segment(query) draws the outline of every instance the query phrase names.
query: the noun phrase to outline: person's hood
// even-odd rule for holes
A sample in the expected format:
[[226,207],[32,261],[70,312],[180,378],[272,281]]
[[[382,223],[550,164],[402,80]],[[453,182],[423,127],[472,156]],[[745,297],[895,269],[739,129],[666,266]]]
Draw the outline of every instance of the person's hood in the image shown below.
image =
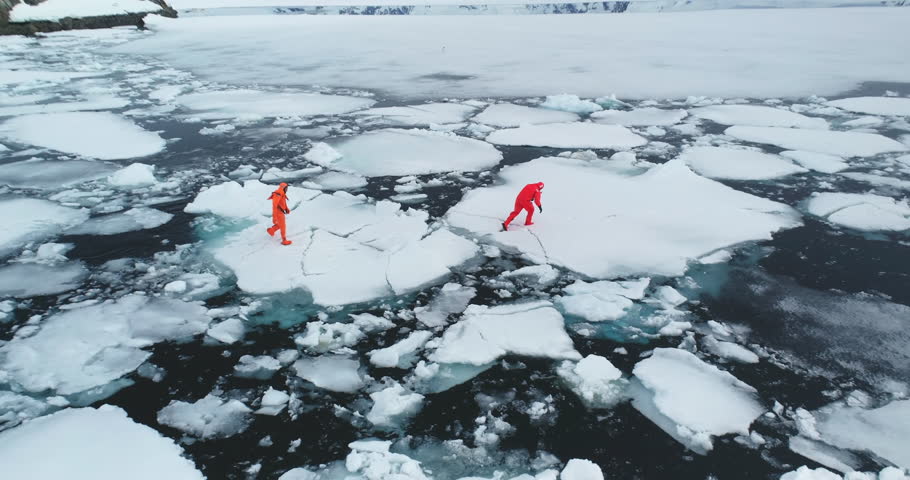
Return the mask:
[[541,192],[544,188],[544,182],[538,182],[537,184],[539,192],[540,190]]

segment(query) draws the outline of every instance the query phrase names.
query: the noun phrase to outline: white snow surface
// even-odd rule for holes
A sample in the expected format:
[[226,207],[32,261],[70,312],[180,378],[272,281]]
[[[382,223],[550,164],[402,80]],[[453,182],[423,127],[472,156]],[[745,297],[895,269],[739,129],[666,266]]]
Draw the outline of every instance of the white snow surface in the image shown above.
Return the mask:
[[170,221],[174,215],[155,209],[146,207],[136,207],[120,213],[94,217],[66,231],[67,234],[76,235],[114,235],[132,231],[156,228]]
[[8,255],[29,242],[41,241],[56,235],[66,228],[76,225],[88,219],[89,211],[61,206],[53,202],[45,200],[26,198],[8,198],[0,200],[0,216],[3,220],[4,225],[0,232],[0,257]]
[[[436,351],[429,356],[430,360],[441,363],[462,363],[480,366],[492,362],[505,355],[509,354],[558,359],[576,360],[581,358],[565,330],[562,316],[546,300],[528,303],[509,304],[492,307],[476,305],[468,306],[461,320],[446,330]],[[516,335],[520,331],[524,334]]]
[[563,289],[564,296],[557,298],[557,303],[565,313],[581,317],[590,322],[614,321],[626,315],[626,310],[633,305],[632,300],[640,300],[644,295],[644,291],[650,283],[650,279],[645,278],[634,281],[623,281],[619,282],[603,281],[589,283],[579,280]]
[[[880,47],[906,43],[910,11],[899,8],[840,8],[836,9],[747,9],[673,13],[637,13],[617,15],[539,15],[349,16],[273,15],[146,20],[157,34],[119,47],[115,51],[152,53],[179,67],[221,82],[240,85],[320,85],[369,89],[409,98],[543,96],[562,91],[593,98],[612,92],[623,98],[680,98],[699,96],[763,98],[837,94],[868,80],[902,82],[910,77],[910,59],[899,49]],[[300,56],[299,45],[321,46]],[[586,46],[609,45],[606,49],[579,47],[579,37]],[[540,59],[546,59],[546,68],[541,68]]]
[[52,149],[57,151],[105,160],[114,160],[150,156],[165,149],[166,142],[156,133],[145,130],[130,120],[114,113],[102,112],[70,112],[26,115],[11,118],[0,126],[0,136],[10,141]]
[[[201,480],[205,478],[190,460],[184,457],[182,448],[151,428],[133,421],[118,407],[104,405],[98,408],[67,409],[29,422],[13,429],[0,433],[0,462],[3,466],[4,479],[52,480],[82,478],[96,480],[122,480],[126,478],[137,480]],[[49,438],[53,443],[53,448],[48,448]]]
[[157,180],[154,175],[155,170],[155,166],[141,163],[135,163],[113,173],[108,179],[109,183],[114,186],[131,188],[136,187],[143,187],[156,184]]
[[495,127],[516,127],[527,124],[541,124],[574,122],[580,118],[576,113],[505,103],[491,105],[470,120]]
[[51,390],[61,395],[75,394],[91,388],[105,385],[138,368],[151,354],[142,349],[157,342],[184,338],[205,332],[211,319],[202,306],[173,299],[148,297],[132,294],[114,301],[61,312],[49,317],[42,322],[37,333],[25,338],[16,338],[0,348],[0,364],[12,383],[27,391],[36,393]]
[[[651,395],[639,395],[634,398],[633,405],[667,432],[661,421],[668,420],[677,426],[667,433],[698,453],[704,453],[712,448],[711,436],[733,433],[748,435],[751,423],[765,411],[755,397],[755,389],[730,374],[704,362],[688,351],[669,348],[654,349],[652,356],[636,364],[633,373]],[[655,413],[665,418],[661,419],[652,418]],[[648,407],[657,407],[655,412]]]
[[891,198],[872,194],[861,194],[824,192],[814,194],[808,200],[806,208],[810,214],[822,217],[836,224],[861,231],[901,231],[910,229],[910,205],[906,199],[898,201]]
[[664,109],[652,107],[644,107],[628,111],[608,110],[592,113],[591,118],[598,123],[622,125],[627,126],[669,126],[678,123],[689,115],[685,110],[675,109]]
[[44,295],[53,295],[71,290],[79,286],[88,276],[89,272],[81,262],[68,262],[63,264],[53,265],[47,265],[34,263],[20,264],[10,264],[0,268],[0,297],[10,297],[25,298]]
[[818,431],[825,442],[841,448],[856,450],[869,450],[903,468],[910,468],[910,400],[897,400],[878,408],[867,410],[862,408],[837,405],[826,407],[816,413]]
[[207,439],[232,436],[242,432],[247,428],[251,420],[250,416],[251,412],[250,408],[238,400],[225,400],[217,396],[210,394],[196,402],[172,401],[158,412],[157,420],[160,424],[172,427],[202,439]]
[[23,3],[14,6],[10,13],[10,22],[49,21],[56,21],[68,17],[76,18],[124,14],[125,13],[138,13],[153,12],[161,10],[160,6],[146,0],[81,0],[77,3],[70,0],[49,0],[34,6]]
[[384,129],[350,137],[341,137],[328,142],[342,156],[336,160],[323,166],[369,177],[394,175],[399,176],[457,171],[479,171],[495,166],[502,158],[502,154],[490,145],[480,141],[448,133],[423,130]]
[[845,157],[864,157],[873,156],[881,153],[907,151],[908,147],[894,140],[878,134],[861,132],[851,132],[771,127],[735,126],[725,129],[725,134],[744,141],[756,143],[769,144],[792,150],[802,150]]
[[321,190],[347,190],[358,189],[366,186],[367,182],[365,178],[361,176],[339,172],[327,172],[311,179],[306,185],[309,188],[311,183],[313,188],[317,188]]
[[[672,161],[653,168],[641,175],[629,176],[600,168],[598,164],[575,159],[549,157],[502,169],[500,175],[503,184],[471,191],[445,215],[451,225],[471,231],[483,240],[522,254],[533,263],[559,265],[592,278],[607,278],[656,275],[677,276],[684,272],[689,261],[725,247],[748,241],[769,239],[773,232],[801,224],[797,213],[790,207],[738,191],[696,174],[680,161]],[[546,188],[542,197],[544,212],[535,216],[536,224],[528,229],[513,223],[508,232],[501,232],[501,223],[513,208],[515,196],[526,184],[545,180]],[[595,191],[598,201],[590,201]]]
[[248,180],[243,186],[233,182],[216,185],[201,193],[185,208],[188,213],[213,213],[224,217],[251,220],[255,225],[228,236],[212,248],[216,259],[234,271],[240,288],[251,293],[264,294],[303,288],[311,293],[315,303],[326,306],[351,304],[408,292],[444,279],[450,274],[450,269],[474,257],[478,250],[476,244],[453,234],[444,228],[430,232],[427,224],[428,213],[416,210],[401,211],[399,204],[387,201],[371,203],[364,197],[341,192],[330,195],[317,191],[291,187],[288,192],[292,214],[287,217],[289,238],[295,242],[291,246],[281,246],[278,240],[268,235],[270,204],[267,199],[274,186]]
[[808,169],[824,173],[835,173],[850,167],[849,164],[844,161],[842,157],[822,153],[788,150],[780,153],[781,156],[788,158]]
[[355,115],[369,117],[376,122],[396,126],[429,126],[435,124],[454,124],[464,121],[476,108],[471,106],[455,103],[431,103],[415,105],[374,108],[354,113]]
[[304,116],[344,114],[371,106],[375,101],[364,98],[313,93],[277,92],[241,89],[188,94],[179,96],[175,99],[176,103],[192,111],[194,117],[211,120],[240,118],[245,119],[268,118],[284,116]]
[[820,129],[824,130],[829,128],[827,121],[821,118],[807,116],[779,108],[760,105],[713,105],[693,109],[689,112],[696,117],[710,120],[716,123],[724,125],[737,125],[771,127],[789,127],[811,129]]
[[854,97],[831,101],[827,102],[828,105],[854,112],[877,115],[910,117],[910,98],[890,97],[868,97]]
[[56,161],[52,160],[25,160],[17,162],[0,165],[0,184],[4,184],[14,187],[43,189],[52,190],[67,186],[104,178],[116,168],[106,163],[93,161],[77,160]]
[[498,145],[519,145],[562,148],[628,149],[643,145],[648,142],[644,138],[619,125],[605,125],[594,123],[586,123],[574,122],[568,123],[533,125],[523,125],[516,128],[499,130],[492,133],[486,137],[486,141]]
[[707,177],[717,179],[742,180],[764,180],[778,178],[809,170],[795,164],[790,160],[780,156],[752,150],[718,147],[697,146],[688,148],[680,155],[680,159],[688,164],[693,170]]

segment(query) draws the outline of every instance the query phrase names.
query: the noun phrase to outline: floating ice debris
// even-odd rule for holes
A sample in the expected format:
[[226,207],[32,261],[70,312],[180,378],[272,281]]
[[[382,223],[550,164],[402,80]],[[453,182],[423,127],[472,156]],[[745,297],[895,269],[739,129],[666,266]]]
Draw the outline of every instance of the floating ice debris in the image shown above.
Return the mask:
[[369,394],[374,403],[366,418],[377,427],[394,427],[399,426],[410,417],[417,413],[422,405],[424,396],[404,389],[399,383],[394,384],[380,391]]
[[[37,333],[27,338],[16,338],[0,348],[0,366],[9,373],[9,381],[25,390],[38,393],[50,389],[61,395],[68,395],[103,386],[133,371],[151,354],[141,349],[161,341],[179,339],[205,332],[211,320],[203,306],[172,299],[129,295],[117,300],[58,313],[43,321]],[[74,338],[82,339],[75,343]]]
[[325,323],[321,321],[311,321],[306,326],[306,330],[305,334],[295,337],[295,343],[308,351],[322,353],[346,347],[350,347],[356,344],[364,337],[364,333],[358,325],[351,323]]
[[532,266],[524,267],[511,271],[502,273],[502,277],[507,278],[531,278],[536,279],[536,286],[540,288],[546,287],[554,283],[559,278],[559,271],[549,265],[534,265]]
[[352,474],[358,474],[366,480],[426,480],[430,479],[421,467],[419,462],[405,455],[390,452],[391,441],[385,441],[368,439],[354,442],[348,445],[351,451],[346,458],[344,464],[347,471]]
[[670,308],[678,306],[688,301],[688,299],[679,293],[677,290],[670,286],[661,286],[656,290],[657,299],[666,306]]
[[603,281],[590,283],[579,280],[563,289],[566,295],[558,298],[557,303],[567,314],[581,317],[590,322],[599,322],[616,320],[625,316],[626,310],[633,305],[632,300],[639,300],[643,298],[645,290],[650,283],[650,279],[645,278],[634,281],[627,281],[619,282]]
[[646,144],[647,140],[622,126],[574,122],[576,123],[559,123],[540,125],[523,125],[517,128],[499,130],[492,133],[486,137],[486,141],[498,145],[532,146],[562,148],[628,149]]
[[15,142],[48,148],[63,152],[105,160],[125,159],[148,156],[164,150],[166,141],[153,132],[149,132],[122,116],[105,112],[74,112],[69,113],[34,114],[15,117],[0,125],[0,136]]
[[40,82],[46,82],[63,83],[73,79],[98,76],[104,75],[107,72],[77,72],[57,71],[23,70],[4,70],[0,72],[0,85],[5,85]]
[[210,337],[222,343],[229,344],[235,343],[243,338],[245,331],[245,327],[242,320],[238,318],[231,318],[212,326],[207,330],[206,334]]
[[860,468],[861,462],[857,456],[845,450],[842,450],[823,442],[814,440],[801,436],[794,436],[789,439],[788,445],[791,451],[814,461],[828,468],[846,473]]
[[725,130],[725,134],[744,141],[758,143],[775,145],[785,149],[802,150],[846,157],[863,157],[872,156],[882,153],[907,151],[908,147],[896,141],[878,134],[866,133],[769,127],[734,126]]
[[103,178],[116,168],[104,162],[77,160],[60,161],[33,159],[0,165],[0,184],[5,184],[13,187],[52,190]]
[[668,126],[676,124],[683,120],[689,114],[684,110],[663,109],[652,107],[645,107],[627,111],[613,110],[609,110],[593,113],[590,118],[599,123],[629,126]]
[[565,94],[547,96],[544,102],[540,104],[540,107],[548,109],[557,110],[579,114],[590,114],[604,109],[598,104],[588,100],[582,100],[577,95]]
[[730,374],[704,362],[691,353],[679,349],[657,348],[651,357],[641,361],[635,366],[633,373],[643,387],[632,391],[633,404],[638,410],[679,442],[698,453],[705,454],[713,448],[712,437],[730,433],[749,434],[749,425],[765,411],[755,398],[755,389]]
[[465,287],[459,284],[453,283],[447,283],[441,289],[435,298],[426,306],[418,307],[414,309],[418,321],[431,328],[439,327],[448,324],[448,319],[449,315],[462,313],[467,307],[470,301],[476,294],[476,289],[471,287]]
[[874,409],[867,409],[836,404],[815,412],[817,427],[823,441],[838,447],[853,450],[867,450],[903,468],[910,468],[910,400],[896,400],[881,407]]
[[82,101],[73,101],[69,102],[20,105],[4,107],[0,107],[0,117],[37,114],[63,113],[68,112],[108,110],[121,108],[127,106],[130,102],[125,99],[114,96],[106,95],[93,95]]
[[176,97],[175,102],[192,111],[195,117],[209,120],[238,118],[242,119],[271,118],[283,116],[298,116],[331,115],[347,113],[371,106],[375,101],[366,98],[308,93],[281,93],[243,89],[189,94]]
[[829,128],[827,121],[821,118],[815,118],[774,107],[755,105],[713,105],[692,109],[690,112],[693,116],[709,120],[724,125],[738,125],[768,127],[789,127],[825,130]]
[[406,338],[391,346],[369,352],[370,362],[377,367],[386,368],[409,368],[416,359],[415,352],[421,348],[432,336],[432,332],[423,330],[413,332]]
[[396,176],[437,173],[457,171],[479,171],[495,166],[502,158],[502,154],[492,146],[484,142],[447,133],[422,130],[385,129],[369,132],[351,137],[342,137],[330,140],[331,147],[341,155],[340,159],[330,162],[320,162],[321,165],[369,177],[384,176]]
[[120,187],[126,187],[130,188],[150,186],[156,184],[157,180],[154,175],[155,170],[155,166],[141,163],[135,163],[115,172],[108,178],[108,182],[112,185]]
[[326,172],[309,180],[304,186],[315,188],[322,190],[352,190],[362,188],[367,185],[367,180],[362,176],[339,172]]
[[705,348],[710,352],[722,358],[743,363],[758,363],[759,359],[758,355],[744,347],[735,343],[718,340],[712,335],[706,335],[703,341]]
[[788,158],[808,169],[824,173],[835,173],[850,167],[841,157],[828,154],[796,150],[798,151],[784,151],[779,154],[782,156]]
[[374,108],[357,112],[354,115],[370,117],[371,123],[376,123],[395,126],[430,126],[434,124],[452,124],[464,121],[476,108],[458,103],[430,103],[405,106]]
[[625,391],[629,381],[622,379],[622,372],[618,369],[607,359],[601,356],[591,354],[576,363],[569,361],[564,361],[557,369],[558,374],[582,400],[588,406],[594,408],[609,408],[625,398]]
[[0,297],[8,297],[25,298],[62,293],[78,287],[88,276],[89,272],[81,262],[70,262],[51,266],[35,263],[19,264],[10,264],[6,266],[0,267]]
[[257,356],[247,355],[240,356],[239,362],[234,368],[234,372],[238,377],[249,378],[264,380],[271,378],[281,367],[281,363],[273,357],[266,355]]
[[270,387],[263,396],[260,403],[261,404],[261,408],[255,412],[256,414],[273,416],[277,415],[286,408],[290,397],[286,392],[280,391]]
[[[0,462],[3,466],[4,477],[12,479],[51,480],[80,477],[95,480],[120,480],[127,478],[138,480],[201,480],[205,478],[195,467],[193,462],[183,457],[183,450],[171,440],[148,427],[132,421],[122,409],[107,404],[98,408],[67,409],[45,417],[35,419],[14,429],[0,433]],[[48,453],[48,439],[53,439],[53,452]]]
[[604,480],[604,476],[599,466],[589,460],[579,459],[570,459],[560,474],[560,480]]
[[826,102],[827,105],[855,112],[876,115],[899,116],[910,116],[910,98],[888,97],[870,97],[856,97],[837,100]]
[[806,466],[800,466],[797,470],[786,473],[780,477],[780,480],[843,480],[843,477],[825,469],[824,468],[812,469]]
[[812,214],[824,218],[833,223],[861,231],[901,231],[910,229],[910,207],[906,199],[902,201],[897,201],[891,198],[872,194],[831,193],[814,193],[807,201],[807,210]]
[[252,420],[251,415],[251,409],[238,400],[226,400],[212,394],[210,394],[196,402],[172,401],[158,412],[157,417],[158,423],[172,427],[194,436],[204,439],[221,438],[233,436],[246,430]]
[[0,216],[3,220],[4,225],[0,232],[0,257],[7,256],[18,248],[29,242],[40,241],[56,235],[66,228],[84,222],[89,216],[89,211],[64,207],[50,201],[26,198],[11,198],[0,200]]
[[840,174],[841,176],[852,179],[857,181],[864,182],[877,186],[892,187],[905,190],[910,190],[910,181],[904,180],[890,176],[886,176],[866,173],[854,172],[845,172]]
[[517,127],[521,125],[530,124],[564,123],[577,121],[579,117],[575,113],[510,104],[493,104],[470,120],[495,127]]
[[[462,319],[447,329],[436,351],[429,356],[432,361],[443,363],[461,363],[479,366],[489,363],[505,355],[509,354],[572,360],[581,358],[565,331],[563,318],[548,301],[494,306],[471,305],[467,308]],[[522,331],[524,335],[514,335],[515,331]]]
[[332,391],[348,393],[355,392],[364,386],[364,379],[359,372],[360,364],[358,360],[339,355],[325,355],[317,357],[304,357],[296,361],[293,366],[298,376],[312,383],[317,387]]
[[808,170],[795,164],[791,160],[779,156],[751,150],[717,147],[691,147],[684,150],[680,158],[698,173],[710,178],[719,179],[744,180],[762,180],[778,178]]
[[172,219],[174,215],[158,210],[145,207],[137,207],[124,212],[101,216],[92,218],[66,231],[68,235],[114,235],[129,232],[160,227]]
[[[501,169],[500,177],[504,184],[472,190],[445,215],[452,226],[468,230],[484,240],[508,250],[517,251],[533,263],[558,265],[594,278],[652,275],[676,276],[682,274],[691,260],[738,243],[769,238],[773,232],[800,225],[798,213],[788,206],[741,192],[695,174],[683,162],[671,161],[636,176],[614,173],[582,160],[548,157]],[[543,198],[544,212],[535,218],[536,225],[526,228],[516,225],[507,232],[501,232],[501,221],[511,208],[518,190],[528,183],[545,178],[547,186]],[[591,202],[592,192],[596,192],[598,202]]]

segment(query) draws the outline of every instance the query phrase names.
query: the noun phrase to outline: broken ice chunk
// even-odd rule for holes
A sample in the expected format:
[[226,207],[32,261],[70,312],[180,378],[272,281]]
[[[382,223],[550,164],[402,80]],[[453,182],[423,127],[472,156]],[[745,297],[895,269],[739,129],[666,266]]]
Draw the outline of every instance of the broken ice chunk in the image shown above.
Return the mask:
[[363,387],[364,380],[359,371],[360,367],[359,361],[340,355],[326,355],[318,357],[304,357],[296,361],[293,367],[298,376],[312,383],[317,387],[332,391],[348,393],[353,393]]
[[172,401],[158,412],[157,420],[160,424],[169,426],[203,439],[230,437],[246,430],[252,420],[250,416],[251,409],[238,400],[225,400],[215,395],[210,394],[196,402]]
[[386,368],[408,368],[412,365],[416,358],[415,352],[421,348],[432,336],[432,332],[423,330],[412,332],[408,337],[391,346],[369,352],[370,362],[377,367]]
[[370,395],[374,403],[366,418],[377,427],[396,427],[413,415],[421,408],[424,397],[425,396],[405,390],[400,384],[396,383],[391,386]]

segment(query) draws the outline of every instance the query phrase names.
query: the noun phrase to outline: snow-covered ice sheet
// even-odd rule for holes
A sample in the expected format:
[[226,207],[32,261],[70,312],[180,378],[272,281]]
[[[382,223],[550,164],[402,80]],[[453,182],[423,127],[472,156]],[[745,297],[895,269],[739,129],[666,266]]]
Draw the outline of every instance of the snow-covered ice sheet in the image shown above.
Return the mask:
[[26,264],[11,264],[0,268],[0,297],[14,297],[23,298],[46,295],[53,295],[71,290],[79,286],[88,276],[88,271],[81,262],[70,262],[54,266],[30,263]]
[[35,393],[52,390],[61,395],[69,395],[105,385],[134,370],[146,360],[151,354],[141,349],[161,341],[184,338],[205,332],[211,319],[201,305],[171,299],[151,298],[139,295],[128,295],[117,300],[58,313],[43,321],[38,332],[30,337],[14,339],[0,348],[0,367],[9,374],[9,381],[23,389]]
[[[593,278],[612,278],[622,276],[679,275],[684,272],[689,261],[725,247],[748,241],[767,239],[776,231],[800,225],[799,214],[790,207],[743,193],[696,174],[680,161],[672,161],[636,176],[623,175],[599,167],[599,163],[565,158],[540,158],[524,164],[504,168],[500,173],[503,184],[471,191],[445,215],[451,225],[471,231],[481,239],[520,252],[532,262],[560,265]],[[535,216],[535,226],[524,228],[517,221],[509,232],[501,232],[501,223],[512,209],[516,194],[527,184],[539,181],[547,183],[542,199],[544,212]],[[598,201],[590,201],[594,194]]]
[[760,105],[713,105],[693,109],[689,112],[696,117],[710,120],[723,125],[735,125],[777,127],[790,127],[810,129],[828,129],[828,122],[821,118],[807,116],[789,111],[784,109]]
[[[757,98],[836,94],[868,80],[903,82],[910,76],[910,62],[900,49],[880,48],[907,40],[906,25],[910,20],[910,10],[885,8],[844,8],[836,9],[748,9],[666,14],[478,16],[346,16],[274,15],[146,20],[159,34],[116,48],[120,51],[153,53],[177,66],[229,84],[318,85],[369,89],[411,98],[544,96],[563,91],[594,98],[612,92],[624,98],[684,98],[691,95]],[[300,45],[320,45],[301,56]],[[586,46],[607,45],[604,49],[579,47],[579,37]],[[540,59],[546,59],[546,69],[540,69]]]
[[[32,421],[0,434],[0,462],[3,466],[4,479],[57,480],[65,478],[83,478],[95,480],[122,480],[126,478],[138,480],[201,480],[205,478],[183,454],[183,449],[151,428],[133,421],[118,407],[105,405],[98,408],[68,409]],[[48,448],[50,439],[53,448]]]
[[490,145],[480,141],[451,134],[426,130],[387,129],[374,131],[351,137],[341,137],[330,141],[331,146],[341,155],[336,161],[323,165],[330,168],[346,171],[369,177],[394,175],[398,176],[437,173],[456,171],[475,171],[482,170],[495,166],[502,158],[502,154]]
[[333,115],[347,113],[369,107],[375,102],[366,98],[308,93],[274,92],[242,89],[188,94],[179,96],[175,99],[176,103],[193,112],[193,116],[204,119],[265,118],[287,116]]
[[808,169],[824,173],[836,173],[849,167],[849,164],[844,161],[842,157],[821,153],[795,150],[782,151],[781,156],[789,158],[804,167]]
[[827,102],[828,105],[854,112],[876,115],[897,116],[901,116],[910,117],[910,98],[890,97],[855,97],[836,100]]
[[249,425],[251,421],[251,409],[238,400],[226,400],[210,394],[196,402],[172,401],[158,412],[157,420],[160,424],[172,427],[194,436],[204,439],[227,437],[243,432]]
[[57,161],[51,160],[26,160],[7,164],[0,165],[0,183],[19,188],[54,189],[103,178],[116,169],[114,166],[101,162],[78,160]]
[[678,157],[698,173],[710,178],[736,180],[764,180],[778,178],[793,174],[806,172],[808,170],[795,164],[789,159],[767,153],[750,150],[719,147],[699,147],[689,147]]
[[847,157],[860,157],[873,156],[881,153],[907,151],[908,147],[894,140],[878,134],[859,132],[850,132],[771,127],[735,126],[725,129],[725,134],[744,141],[758,143],[775,145],[786,149],[807,151]]
[[349,174],[340,172],[327,172],[313,178],[304,185],[308,187],[312,184],[312,188],[317,188],[323,190],[349,190],[361,188],[366,186],[367,182],[365,178],[358,175]]
[[652,356],[637,363],[632,373],[645,389],[633,393],[633,405],[666,432],[694,451],[704,454],[713,448],[712,437],[732,433],[748,435],[751,423],[764,412],[755,395],[756,390],[730,374],[704,362],[688,351],[668,348],[657,348]]
[[43,240],[56,235],[66,228],[79,224],[88,219],[90,213],[86,210],[64,207],[52,202],[45,200],[26,198],[10,198],[0,200],[0,216],[3,220],[4,225],[0,232],[0,257],[5,256],[29,242]]
[[0,117],[33,114],[59,113],[70,112],[104,110],[117,109],[129,105],[129,101],[125,99],[108,95],[99,95],[95,96],[90,96],[85,100],[69,102],[38,104],[20,105],[4,107],[0,107]]
[[455,103],[430,103],[416,105],[374,108],[354,113],[355,115],[369,117],[372,122],[382,124],[397,126],[429,126],[433,124],[454,124],[464,121],[476,108],[471,106]]
[[590,118],[599,123],[629,126],[667,126],[676,124],[689,115],[685,110],[671,109],[664,109],[652,107],[644,107],[627,111],[608,110],[593,113]]
[[495,127],[516,127],[526,124],[564,123],[577,121],[579,117],[576,113],[504,103],[491,105],[470,120]]
[[[548,301],[521,303],[491,307],[473,304],[467,308],[462,319],[447,329],[438,347],[430,356],[431,361],[443,363],[461,363],[473,365],[484,365],[508,354],[575,360],[582,358],[575,350],[571,339],[565,331],[563,318]],[[516,335],[520,331],[524,334]]]
[[124,212],[91,218],[65,232],[71,235],[114,235],[132,231],[156,228],[170,221],[174,215],[158,210],[145,207],[135,207]]
[[903,468],[910,468],[910,400],[897,400],[878,408],[867,410],[862,408],[837,405],[826,407],[815,413],[818,420],[817,427],[823,441],[842,448],[857,450],[869,450]]
[[585,123],[575,122],[569,123],[534,125],[525,125],[515,128],[496,131],[487,136],[486,141],[499,145],[520,145],[546,147],[571,148],[628,149],[643,145],[648,142],[644,138],[619,125],[605,125],[594,123]]
[[164,150],[166,142],[156,133],[145,130],[128,119],[116,114],[104,112],[72,112],[68,113],[37,114],[14,117],[0,125],[0,136],[14,142],[48,148],[63,152],[104,160],[113,160],[149,156]]
[[864,231],[901,231],[910,229],[910,207],[906,199],[898,201],[891,198],[872,194],[859,194],[824,192],[815,194],[807,200],[807,209],[809,213],[826,219],[832,222],[846,227]]
[[10,22],[47,21],[56,21],[68,17],[76,18],[97,16],[116,15],[127,13],[137,13],[152,12],[161,10],[160,6],[147,0],[81,0],[77,3],[65,0],[49,0],[37,5],[32,5],[21,3],[15,6],[10,12]]

